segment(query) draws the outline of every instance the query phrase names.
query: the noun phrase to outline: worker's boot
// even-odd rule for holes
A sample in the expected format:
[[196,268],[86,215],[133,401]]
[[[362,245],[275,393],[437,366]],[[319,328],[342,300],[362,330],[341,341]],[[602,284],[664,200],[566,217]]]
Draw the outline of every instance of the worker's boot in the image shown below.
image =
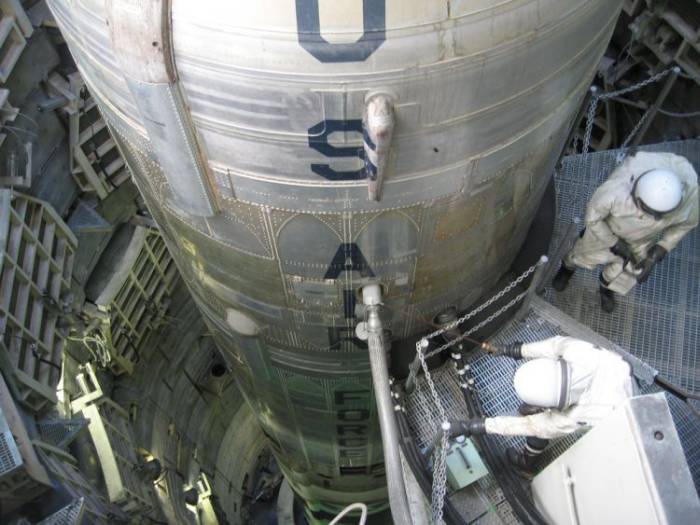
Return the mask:
[[616,305],[615,294],[610,290],[604,286],[601,285],[600,290],[601,308],[604,312],[608,313],[612,313],[615,309]]
[[521,477],[525,479],[533,479],[535,471],[534,466],[534,459],[529,455],[525,453],[525,449],[519,449],[515,447],[508,447],[506,450],[506,455],[508,462],[515,472]]
[[556,291],[560,292],[564,291],[567,287],[572,276],[573,276],[575,269],[570,269],[562,262],[560,267],[552,282],[553,287]]
[[605,279],[601,272],[600,277],[600,291],[601,309],[607,313],[611,313],[615,310],[616,304],[615,296],[614,292],[607,287],[609,284]]
[[509,447],[506,451],[506,456],[510,464],[514,469],[518,475],[526,479],[532,479],[535,473],[535,464],[537,459],[544,451],[549,442],[548,440],[535,437],[527,437],[526,444],[521,450],[514,447]]

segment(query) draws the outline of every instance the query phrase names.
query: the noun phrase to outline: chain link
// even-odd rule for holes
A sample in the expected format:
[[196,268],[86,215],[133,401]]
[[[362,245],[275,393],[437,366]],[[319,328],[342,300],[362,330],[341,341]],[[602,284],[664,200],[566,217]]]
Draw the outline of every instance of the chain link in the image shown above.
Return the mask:
[[439,414],[439,418],[442,423],[442,433],[440,451],[436,450],[433,459],[434,463],[431,499],[431,523],[434,525],[440,525],[442,522],[444,499],[446,492],[446,449],[449,436],[449,425],[446,418],[446,413],[439,396],[427,364],[422,345],[423,340],[419,340],[416,344],[416,351],[423,369],[426,383],[428,384],[429,390]]
[[[656,74],[638,83],[619,90],[605,93],[593,93],[587,113],[587,118],[583,144],[583,148],[582,153],[585,154],[589,152],[592,130],[599,101],[617,97],[641,89],[662,79],[672,72],[674,68],[671,67]],[[639,128],[637,127],[634,132]]]
[[500,299],[518,285],[520,284],[535,271],[539,263],[535,263],[513,281],[485,302],[458,319],[443,326],[439,329],[425,336],[423,339],[431,339],[443,334],[470,319],[488,307],[496,301]]
[[450,426],[436,387],[426,362],[428,358],[462,340],[491,322],[524,298],[528,292],[521,292],[505,305],[459,337],[452,340],[448,343],[426,355],[423,352],[421,341],[416,344],[416,351],[420,361],[429,390],[439,414],[439,418],[442,422],[440,444],[433,457],[433,479],[431,495],[431,525],[442,525],[444,499],[446,495],[446,457],[449,444],[449,434]]
[[443,430],[438,450],[435,451],[434,458],[433,481],[431,497],[431,519],[432,525],[442,525],[444,500],[447,492],[446,457],[449,447],[449,431]]
[[650,110],[647,110],[642,116],[620,147],[618,152],[616,155],[616,164],[620,165],[627,155],[626,151],[631,140],[637,133],[650,114]]
[[424,358],[429,359],[432,357],[453,346],[490,323],[506,311],[511,308],[518,302],[524,298],[527,292],[521,292],[509,302],[490,315],[485,319],[467,331],[462,334],[430,352]]

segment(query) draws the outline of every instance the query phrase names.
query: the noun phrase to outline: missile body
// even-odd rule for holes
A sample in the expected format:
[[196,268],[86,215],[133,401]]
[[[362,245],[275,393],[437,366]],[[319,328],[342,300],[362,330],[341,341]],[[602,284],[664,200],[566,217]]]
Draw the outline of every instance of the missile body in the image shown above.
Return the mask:
[[305,500],[309,515],[320,520],[352,502],[363,501],[374,511],[387,507],[380,438],[366,346],[355,337],[357,291],[366,283],[382,283],[386,324],[395,342],[426,330],[435,315],[451,306],[465,310],[508,269],[528,231],[571,123],[611,35],[622,2],[615,0],[258,0],[251,2],[204,0],[48,0],[69,47],[189,287],[295,492]]

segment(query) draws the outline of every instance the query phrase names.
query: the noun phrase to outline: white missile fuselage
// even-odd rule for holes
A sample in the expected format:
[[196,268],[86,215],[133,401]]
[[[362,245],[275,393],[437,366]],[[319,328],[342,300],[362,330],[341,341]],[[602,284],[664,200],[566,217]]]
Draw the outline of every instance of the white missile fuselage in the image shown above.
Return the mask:
[[[48,0],[62,33],[220,349],[224,353],[290,484],[316,516],[332,513],[352,502],[364,501],[375,511],[387,506],[381,444],[366,346],[355,337],[357,291],[369,282],[382,284],[384,323],[396,341],[427,331],[434,316],[448,307],[467,308],[504,274],[524,241],[570,127],[612,33],[621,4],[619,0],[257,0],[253,2],[202,0]],[[368,120],[378,124],[368,134]]]

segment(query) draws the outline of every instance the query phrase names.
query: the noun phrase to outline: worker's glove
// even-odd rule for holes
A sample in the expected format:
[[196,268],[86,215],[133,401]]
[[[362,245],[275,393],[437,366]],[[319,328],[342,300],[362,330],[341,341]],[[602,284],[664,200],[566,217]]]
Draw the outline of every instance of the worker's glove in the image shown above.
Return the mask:
[[620,257],[626,261],[633,260],[633,254],[631,249],[627,243],[622,240],[618,240],[616,244],[610,248],[610,252],[615,255]]
[[449,437],[454,438],[460,436],[468,436],[486,434],[485,423],[485,418],[472,418],[467,420],[454,420],[450,421],[450,426]]
[[643,283],[647,281],[650,274],[655,265],[663,259],[667,253],[667,250],[658,244],[652,247],[647,253],[647,257],[638,264],[636,268],[641,271],[637,276],[637,280],[639,283]]

